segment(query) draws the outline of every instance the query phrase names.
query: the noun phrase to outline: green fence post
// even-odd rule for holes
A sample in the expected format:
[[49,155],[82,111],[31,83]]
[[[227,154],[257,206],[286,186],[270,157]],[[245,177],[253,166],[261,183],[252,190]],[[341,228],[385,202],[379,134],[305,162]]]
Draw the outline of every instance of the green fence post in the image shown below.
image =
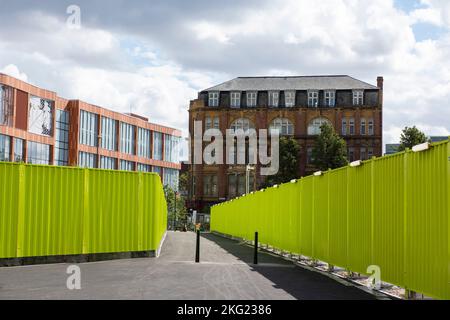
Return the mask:
[[139,171],[138,176],[138,200],[137,198],[138,204],[137,202],[138,208],[138,224],[137,228],[138,232],[138,237],[137,241],[138,245],[138,251],[144,251],[143,241],[144,215],[144,208],[143,210],[144,205],[143,192],[144,188],[143,183],[143,173]]
[[90,236],[89,233],[90,229],[89,218],[89,208],[90,210],[89,203],[89,170],[85,168],[83,170],[83,205],[82,226],[83,224],[82,231],[83,232],[82,239],[83,243],[82,244],[82,254],[86,254],[89,253],[90,246],[89,245]]
[[17,224],[17,235],[16,233],[17,239],[16,258],[23,257],[24,253],[24,240],[25,234],[24,230],[25,226],[25,172],[25,166],[21,163],[18,167],[18,176],[19,180],[18,187],[18,195],[17,199],[18,203],[18,210],[17,215],[18,213]]
[[404,176],[403,180],[404,188],[404,210],[403,214],[404,232],[404,245],[403,243],[404,249],[404,274],[405,294],[405,298],[409,300],[415,298],[415,292],[409,289],[408,276],[408,237],[407,239],[408,231],[407,225],[408,221],[408,194],[409,188],[408,190],[409,182],[409,160],[408,162],[409,157],[410,149],[406,148],[403,155],[404,167]]

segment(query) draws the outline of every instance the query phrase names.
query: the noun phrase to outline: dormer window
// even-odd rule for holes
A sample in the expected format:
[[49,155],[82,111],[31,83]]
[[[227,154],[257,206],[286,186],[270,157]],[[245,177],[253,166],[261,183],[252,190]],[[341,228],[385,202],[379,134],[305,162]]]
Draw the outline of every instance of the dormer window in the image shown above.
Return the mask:
[[295,105],[295,91],[286,91],[285,94],[285,106],[288,107],[294,107]]
[[247,92],[247,107],[256,107],[257,103],[257,92]]
[[270,107],[277,108],[279,105],[279,92],[277,91],[273,91],[269,92],[269,105]]
[[334,107],[335,105],[335,91],[330,90],[326,90],[324,94],[325,100],[325,105],[329,107]]
[[364,91],[362,90],[354,90],[353,93],[353,105],[358,106],[363,105],[364,103]]
[[240,108],[241,104],[241,93],[239,92],[232,92],[231,95],[231,107],[234,108]]
[[319,99],[319,92],[317,91],[308,91],[308,107],[318,107]]
[[219,92],[209,92],[209,100],[208,105],[211,107],[218,107],[219,105]]

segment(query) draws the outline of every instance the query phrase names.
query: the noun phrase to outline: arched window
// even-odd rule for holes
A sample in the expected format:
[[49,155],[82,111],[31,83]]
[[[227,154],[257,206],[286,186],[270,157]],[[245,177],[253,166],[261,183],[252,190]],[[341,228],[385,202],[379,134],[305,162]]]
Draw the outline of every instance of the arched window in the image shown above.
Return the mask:
[[272,122],[270,126],[270,130],[278,130],[280,135],[293,135],[294,133],[294,127],[292,123],[286,118],[277,118],[272,121]]
[[310,123],[308,127],[308,135],[318,135],[322,132],[321,131],[320,127],[325,123],[331,125],[331,124],[329,120],[325,118],[319,117],[320,118],[313,119]]
[[248,132],[250,128],[251,129],[254,129],[254,125],[251,123],[249,119],[245,118],[239,118],[232,123],[230,129],[234,131],[234,132],[237,130],[244,130],[244,132]]

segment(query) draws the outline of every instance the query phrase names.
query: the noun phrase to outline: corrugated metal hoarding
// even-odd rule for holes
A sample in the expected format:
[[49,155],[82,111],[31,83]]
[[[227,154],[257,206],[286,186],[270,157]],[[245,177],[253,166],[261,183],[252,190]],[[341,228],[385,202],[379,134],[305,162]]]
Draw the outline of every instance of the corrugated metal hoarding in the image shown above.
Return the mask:
[[159,176],[151,173],[126,172],[62,167],[29,165],[9,163],[0,163],[0,258],[9,258],[64,255],[145,251],[152,251],[157,249],[165,232],[167,223],[167,208],[162,186]]
[[302,178],[295,183],[290,183],[258,192],[212,207],[211,230],[251,240],[257,230],[261,243],[319,260],[363,274],[367,274],[367,267],[374,265],[380,267],[382,280],[435,298],[450,299],[450,218],[450,143],[446,141],[432,146],[429,150],[415,153],[410,151],[367,161],[358,167],[347,167],[327,172],[320,176]]

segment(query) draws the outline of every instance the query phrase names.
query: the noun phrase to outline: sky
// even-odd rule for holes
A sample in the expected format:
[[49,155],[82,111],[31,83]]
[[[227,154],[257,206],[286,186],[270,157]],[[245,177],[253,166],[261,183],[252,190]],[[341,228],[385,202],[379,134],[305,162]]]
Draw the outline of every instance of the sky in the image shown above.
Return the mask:
[[[403,127],[415,125],[429,135],[450,135],[450,1],[446,0],[233,0],[151,0],[88,0],[42,0],[0,0],[0,71],[36,85],[56,92],[64,98],[76,98],[120,112],[132,112],[149,117],[150,121],[181,129],[187,137],[189,101],[196,98],[199,91],[238,76],[347,74],[375,85],[377,76],[384,76],[385,82],[383,131],[384,143],[396,143]],[[74,28],[66,22],[70,16],[66,9],[71,5],[77,5],[81,11],[80,28]]]

